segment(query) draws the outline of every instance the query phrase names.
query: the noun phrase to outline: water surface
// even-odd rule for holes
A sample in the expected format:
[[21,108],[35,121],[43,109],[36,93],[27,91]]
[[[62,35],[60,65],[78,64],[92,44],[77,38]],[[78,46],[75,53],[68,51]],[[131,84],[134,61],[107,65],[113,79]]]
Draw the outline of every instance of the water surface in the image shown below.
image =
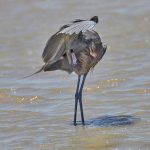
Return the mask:
[[[53,1],[43,0],[30,1],[24,0],[1,0],[0,3],[0,96],[0,149],[7,150],[24,150],[28,149],[43,150],[97,150],[101,149],[128,150],[150,150],[150,54],[149,50],[150,46],[150,0],[125,0],[107,1],[101,0],[73,1],[57,0]],[[83,99],[86,124],[84,128],[79,121],[76,127],[73,126],[74,95],[77,78],[75,74],[70,75],[60,71],[41,73],[31,78],[19,80],[19,78],[34,72],[43,64],[41,57],[42,52],[46,42],[50,36],[56,32],[60,26],[76,18],[89,18],[98,14],[100,22],[95,28],[103,39],[101,40],[109,46],[103,59],[88,76],[85,85]],[[80,117],[78,113],[78,121]]]

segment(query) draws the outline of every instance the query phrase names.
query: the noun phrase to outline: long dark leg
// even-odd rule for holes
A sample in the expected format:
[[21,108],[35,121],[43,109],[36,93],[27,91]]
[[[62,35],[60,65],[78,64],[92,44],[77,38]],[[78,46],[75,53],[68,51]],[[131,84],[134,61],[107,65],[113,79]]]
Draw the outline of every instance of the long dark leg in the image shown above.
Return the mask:
[[82,102],[82,93],[84,85],[84,84],[87,74],[85,74],[84,73],[83,78],[80,88],[78,95],[80,107],[81,117],[83,126],[85,124],[84,121],[84,116]]
[[80,77],[82,76],[78,75],[78,79],[76,91],[75,96],[75,104],[74,117],[74,125],[76,125],[76,121],[77,111],[78,99],[79,99],[78,94],[80,83]]

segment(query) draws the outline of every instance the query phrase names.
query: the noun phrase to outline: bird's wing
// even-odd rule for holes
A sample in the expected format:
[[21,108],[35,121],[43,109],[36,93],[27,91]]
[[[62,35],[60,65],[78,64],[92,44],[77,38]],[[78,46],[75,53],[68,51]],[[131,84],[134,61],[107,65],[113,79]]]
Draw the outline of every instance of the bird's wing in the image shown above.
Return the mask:
[[97,23],[92,20],[82,20],[78,19],[69,24],[62,26],[59,31],[50,38],[47,43],[45,47],[43,52],[42,57],[45,63],[51,63],[56,61],[60,59],[61,56],[65,54],[66,50],[70,47],[71,43],[80,33],[92,30],[93,28],[96,24]]
[[73,33],[78,34],[82,31],[82,32],[86,32],[88,30],[92,30],[93,28],[96,24],[97,23],[91,20],[75,20],[77,21],[73,21],[72,24],[68,24],[62,27],[59,31],[58,33],[57,31],[57,35],[61,33],[72,35]]
[[52,63],[60,59],[66,52],[70,47],[70,46],[72,42],[73,41],[74,41],[77,36],[76,34],[69,35],[61,33],[59,34],[55,34],[48,40],[43,52],[42,57],[44,62],[47,63],[51,64]]
[[44,62],[46,63],[51,62],[55,60],[57,60],[64,54],[65,48],[65,39],[63,35],[63,34],[56,35],[56,34],[54,35],[48,40],[43,52],[42,57]]

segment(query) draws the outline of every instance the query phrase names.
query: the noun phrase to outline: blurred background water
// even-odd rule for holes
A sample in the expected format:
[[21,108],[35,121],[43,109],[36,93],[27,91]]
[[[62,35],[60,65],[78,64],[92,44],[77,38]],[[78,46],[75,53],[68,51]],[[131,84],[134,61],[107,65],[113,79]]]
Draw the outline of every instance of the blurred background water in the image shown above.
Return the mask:
[[[38,0],[34,1],[24,0],[0,0],[0,149],[5,150],[25,150],[29,149],[42,150],[98,150],[102,149],[127,150],[150,150],[150,51],[150,0],[106,0],[89,0],[81,1],[57,0],[53,1],[45,0],[42,1]],[[48,38],[58,30],[60,26],[78,18],[83,19],[91,17],[98,14],[100,22],[94,29],[101,35],[102,41],[108,45],[107,51],[103,59],[88,76],[85,85],[83,97],[85,119],[87,124],[84,128],[80,125],[75,127],[72,125],[74,106],[74,94],[76,86],[77,76],[74,74],[70,75],[60,71],[41,73],[31,78],[20,80],[18,79],[32,73],[41,67],[43,63],[41,57],[43,49]],[[80,114],[77,119],[80,120]]]

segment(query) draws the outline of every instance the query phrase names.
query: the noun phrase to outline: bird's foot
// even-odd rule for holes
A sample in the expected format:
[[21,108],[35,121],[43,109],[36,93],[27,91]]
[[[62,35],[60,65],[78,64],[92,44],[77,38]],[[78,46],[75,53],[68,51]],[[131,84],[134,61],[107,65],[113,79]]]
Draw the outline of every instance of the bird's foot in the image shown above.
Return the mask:
[[78,123],[74,122],[74,126],[78,125],[76,124]]

